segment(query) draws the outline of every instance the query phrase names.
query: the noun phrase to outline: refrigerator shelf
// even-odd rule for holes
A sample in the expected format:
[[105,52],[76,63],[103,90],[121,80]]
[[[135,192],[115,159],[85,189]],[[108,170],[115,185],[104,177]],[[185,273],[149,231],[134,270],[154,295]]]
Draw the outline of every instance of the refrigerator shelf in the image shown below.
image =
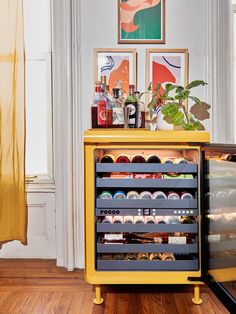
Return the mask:
[[166,173],[170,172],[187,173],[197,173],[198,168],[198,164],[164,164],[142,163],[144,164],[139,163],[135,164],[136,163],[123,163],[119,164],[105,163],[96,163],[96,171],[97,173],[102,172],[123,172],[144,173],[160,173],[158,172]]
[[113,224],[105,223],[96,223],[96,231],[98,232],[102,232],[106,233],[111,232],[177,232],[194,233],[198,233],[198,224],[145,224],[125,224],[117,223]]
[[[197,216],[198,214],[198,210],[196,209],[178,209],[180,210],[174,209],[165,209],[161,208],[163,209],[155,209],[157,210],[150,209],[150,215],[155,216]],[[103,209],[104,207],[101,209],[96,208],[96,216],[115,215],[120,215],[124,216],[128,215],[135,216],[139,213],[137,208],[124,208],[114,209],[114,207]]]
[[198,187],[198,183],[196,178],[192,179],[175,179],[177,178],[169,179],[121,179],[97,178],[96,181],[96,187],[101,188],[99,187],[108,188],[196,188]]
[[196,209],[198,205],[197,199],[170,200],[168,199],[115,199],[111,200],[107,199],[97,199],[96,202],[96,207],[99,208],[112,208],[110,209],[117,208],[147,208],[168,209]]
[[116,260],[99,260],[98,258],[97,263],[97,270],[130,270],[128,271],[137,270],[153,271],[154,270],[159,271],[163,271],[167,270],[170,271],[174,271],[178,270],[179,271],[198,270],[199,266],[198,264],[198,260],[186,260],[164,261],[138,261]]
[[[213,243],[209,243],[210,251],[213,252],[221,252],[233,250],[236,250],[236,240],[227,240],[229,241],[224,240],[226,241],[221,241]],[[236,262],[236,256],[235,258],[235,264]]]
[[145,244],[105,244],[97,243],[97,253],[137,253],[141,252],[150,253],[163,253],[167,252],[178,253],[198,253],[198,247],[197,243],[193,244],[154,244],[147,243]]

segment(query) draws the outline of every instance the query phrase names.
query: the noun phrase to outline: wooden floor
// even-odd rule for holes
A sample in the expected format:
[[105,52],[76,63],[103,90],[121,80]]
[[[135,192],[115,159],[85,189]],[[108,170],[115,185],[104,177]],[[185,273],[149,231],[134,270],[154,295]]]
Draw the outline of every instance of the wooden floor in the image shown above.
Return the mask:
[[2,259],[0,262],[0,314],[7,314],[14,313],[37,314],[50,313],[65,314],[63,313],[78,314],[102,313],[141,314],[146,313],[155,314],[168,313],[172,314],[179,313],[183,314],[200,313],[209,314],[214,313],[219,314],[229,313],[210,290],[206,286],[201,289],[202,293],[203,305],[193,305],[191,301],[192,295],[192,286],[108,286],[104,287],[105,292],[103,294],[105,301],[103,305],[93,305],[94,294],[93,287],[84,281],[83,271],[79,270],[68,272],[64,269],[55,266],[55,261],[51,260],[6,260]]

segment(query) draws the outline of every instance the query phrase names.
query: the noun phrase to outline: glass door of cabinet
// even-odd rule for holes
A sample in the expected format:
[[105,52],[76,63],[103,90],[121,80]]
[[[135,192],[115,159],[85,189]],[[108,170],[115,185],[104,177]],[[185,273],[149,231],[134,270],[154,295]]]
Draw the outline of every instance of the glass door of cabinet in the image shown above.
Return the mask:
[[202,195],[203,193],[202,202],[202,241],[203,245],[202,250],[202,266],[204,278],[209,286],[215,293],[222,302],[232,313],[236,311],[236,145],[216,145],[210,144],[203,148],[203,166]]

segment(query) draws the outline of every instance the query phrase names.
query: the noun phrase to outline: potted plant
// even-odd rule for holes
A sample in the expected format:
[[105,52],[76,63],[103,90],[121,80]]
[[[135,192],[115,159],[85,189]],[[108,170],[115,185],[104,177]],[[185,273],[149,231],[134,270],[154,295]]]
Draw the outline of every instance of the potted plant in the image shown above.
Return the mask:
[[[163,86],[159,83],[155,86],[154,92],[151,96],[151,100],[148,105],[148,116],[150,123],[151,129],[153,129],[153,125],[156,125],[158,129],[171,130],[175,129],[190,130],[197,130],[204,129],[204,126],[199,122],[209,118],[209,114],[208,110],[210,106],[195,96],[192,95],[192,89],[200,86],[204,86],[208,84],[201,80],[195,80],[184,86],[176,85],[171,83],[167,83]],[[188,113],[186,104],[189,99],[195,102]],[[151,90],[151,84],[149,84],[148,90],[149,94]]]

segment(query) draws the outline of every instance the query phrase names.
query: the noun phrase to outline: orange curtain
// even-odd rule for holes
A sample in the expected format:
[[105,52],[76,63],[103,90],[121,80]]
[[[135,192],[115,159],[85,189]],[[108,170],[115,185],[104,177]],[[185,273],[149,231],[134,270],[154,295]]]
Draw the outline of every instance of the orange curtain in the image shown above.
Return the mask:
[[0,0],[0,244],[13,240],[18,240],[25,244],[27,243],[26,237],[27,217],[25,187],[25,68],[24,45],[23,18],[23,7],[22,0]]

